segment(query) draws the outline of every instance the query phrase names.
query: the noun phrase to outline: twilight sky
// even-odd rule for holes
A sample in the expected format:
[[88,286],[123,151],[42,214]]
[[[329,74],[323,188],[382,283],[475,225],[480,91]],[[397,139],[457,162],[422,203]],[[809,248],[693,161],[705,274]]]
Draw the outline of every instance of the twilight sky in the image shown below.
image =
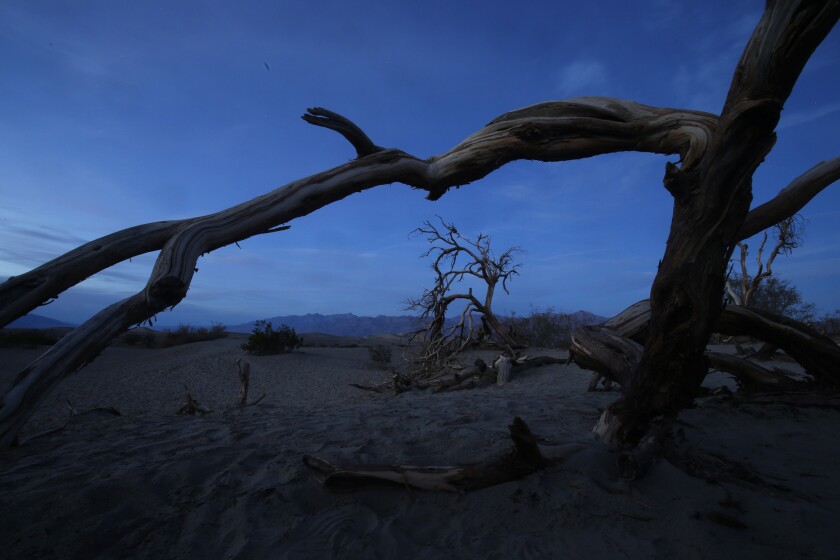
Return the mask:
[[[720,112],[734,67],[763,7],[763,1],[535,1],[517,4],[499,1],[235,2],[3,1],[0,10],[0,280],[36,267],[84,242],[140,223],[191,217],[217,211],[353,158],[356,152],[337,133],[305,124],[299,117],[307,107],[322,106],[350,117],[378,144],[426,157],[445,151],[503,112],[544,101],[594,94],[625,98],[648,104]],[[404,302],[431,283],[425,241],[409,232],[437,214],[466,234],[488,233],[499,252],[513,245],[523,248],[521,274],[496,301],[498,312],[527,313],[531,307],[611,315],[647,295],[666,241],[672,203],[661,182],[667,157],[626,153],[566,163],[517,162],[433,202],[403,184],[386,185],[358,194],[291,223],[290,231],[256,237],[203,257],[187,298],[174,311],[159,315],[160,324],[235,322],[276,315],[315,313],[403,314]],[[812,57],[783,112],[776,147],[755,176],[753,206],[763,203],[812,165],[840,154],[840,32],[834,31]],[[823,312],[840,308],[840,184],[823,191],[802,213],[808,219],[804,246],[775,263],[776,274],[791,281]],[[94,276],[37,313],[76,323],[143,287],[156,255],[148,254]]]

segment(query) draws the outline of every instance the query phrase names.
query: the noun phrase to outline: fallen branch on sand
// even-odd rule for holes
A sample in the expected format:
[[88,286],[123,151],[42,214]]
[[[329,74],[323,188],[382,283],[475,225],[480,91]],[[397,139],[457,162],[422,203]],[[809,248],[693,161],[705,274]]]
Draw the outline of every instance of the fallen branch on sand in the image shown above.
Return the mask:
[[69,411],[68,415],[65,421],[60,427],[47,430],[39,433],[28,438],[24,443],[27,443],[35,439],[59,433],[63,431],[75,419],[81,416],[90,415],[121,416],[121,413],[116,409],[112,407],[96,407],[85,411],[79,412],[75,409],[69,400],[66,401]]
[[187,414],[193,415],[198,414],[203,415],[212,412],[211,410],[203,407],[191,395],[186,385],[184,385],[186,393],[187,402],[182,404],[178,411],[179,416]]
[[354,489],[373,483],[389,483],[431,491],[466,492],[483,488],[522,478],[547,466],[550,462],[543,457],[527,424],[520,417],[515,417],[509,429],[515,447],[512,451],[499,457],[469,465],[438,467],[424,467],[397,465],[334,465],[322,459],[306,454],[303,460],[305,465],[316,472],[323,485],[330,488]]
[[[488,367],[483,360],[477,359],[472,367],[452,372],[446,372],[426,380],[420,380],[400,374],[393,369],[391,379],[378,385],[370,386],[351,383],[350,386],[363,390],[382,393],[391,392],[398,394],[411,390],[421,390],[432,389],[433,392],[456,391],[499,384],[498,367]],[[567,364],[567,359],[544,356],[532,358],[524,356],[508,362],[512,368],[505,382],[529,369],[554,364]]]

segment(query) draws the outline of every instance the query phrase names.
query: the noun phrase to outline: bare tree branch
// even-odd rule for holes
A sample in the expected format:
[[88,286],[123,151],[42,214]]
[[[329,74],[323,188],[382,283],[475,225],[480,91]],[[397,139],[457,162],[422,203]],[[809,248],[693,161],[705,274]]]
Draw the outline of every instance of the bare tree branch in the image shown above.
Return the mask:
[[[683,160],[693,161],[700,157],[717,122],[716,116],[696,111],[655,108],[624,100],[600,97],[588,97],[561,102],[544,103],[503,115],[444,154],[423,161],[394,148],[378,150],[365,157],[286,185],[252,200],[208,216],[172,222],[159,222],[131,228],[94,240],[30,272],[9,279],[0,286],[0,327],[27,313],[88,277],[128,258],[159,249],[178,232],[190,226],[194,232],[212,223],[217,241],[203,248],[204,252],[260,234],[362,190],[389,183],[403,183],[429,192],[429,199],[439,199],[449,188],[479,179],[508,162],[518,159],[561,161],[620,151],[643,151],[666,154],[679,154]],[[367,145],[360,135],[332,112],[317,108],[306,121],[342,132],[356,148]],[[238,226],[220,228],[220,222],[235,222]]]
[[819,163],[795,179],[774,198],[750,211],[745,220],[738,234],[738,239],[743,240],[769,228],[801,210],[807,203],[828,186],[840,179],[840,155],[830,160]]
[[307,123],[327,128],[338,132],[353,145],[357,152],[357,156],[361,158],[383,150],[383,148],[376,146],[364,132],[354,123],[345,117],[336,113],[320,107],[306,109],[308,112],[301,117]]

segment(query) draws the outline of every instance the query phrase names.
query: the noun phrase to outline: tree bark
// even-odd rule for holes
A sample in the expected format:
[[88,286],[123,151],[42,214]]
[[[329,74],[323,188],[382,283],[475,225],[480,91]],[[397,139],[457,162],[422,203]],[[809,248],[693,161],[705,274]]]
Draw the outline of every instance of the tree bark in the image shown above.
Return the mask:
[[241,407],[245,407],[247,403],[247,398],[250,379],[250,362],[243,362],[240,358],[235,361],[237,373],[240,381],[240,386],[235,405]]
[[726,266],[745,222],[752,197],[751,177],[776,140],[774,132],[782,107],[807,60],[837,20],[840,2],[774,1],[770,0],[739,62],[720,119],[701,161],[667,165],[664,184],[675,199],[671,227],[665,252],[651,290],[651,312],[650,331],[637,373],[623,388],[623,397],[611,405],[601,421],[612,424],[602,430],[615,446],[633,447],[644,437],[652,420],[658,417],[672,418],[691,402],[708,370],[705,346],[720,312]]

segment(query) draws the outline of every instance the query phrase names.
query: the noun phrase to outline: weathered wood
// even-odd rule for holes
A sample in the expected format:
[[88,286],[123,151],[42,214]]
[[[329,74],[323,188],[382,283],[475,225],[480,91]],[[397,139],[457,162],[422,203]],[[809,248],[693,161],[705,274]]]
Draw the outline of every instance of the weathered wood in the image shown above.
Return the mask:
[[726,335],[747,335],[767,342],[783,350],[805,368],[806,372],[814,376],[816,381],[828,387],[840,388],[840,347],[832,339],[821,334],[804,323],[759,310],[729,305],[723,309],[715,327],[716,331]]
[[[829,338],[800,322],[772,314],[735,305],[728,305],[722,311],[712,330],[729,336],[745,335],[770,342],[787,352],[792,357],[826,389],[840,388],[840,347]],[[570,350],[570,360],[623,386],[631,381],[641,360],[642,346],[627,337],[645,330],[644,322],[649,321],[650,313],[647,299],[632,305],[615,317],[598,326],[579,327],[573,334]],[[744,385],[791,386],[796,384],[788,375],[776,369],[771,369],[739,357],[704,351],[704,356],[712,367],[731,373]],[[607,326],[612,325],[621,330],[617,332]],[[594,384],[601,377],[595,377]]]
[[728,354],[707,351],[706,356],[711,367],[731,374],[736,377],[741,387],[761,387],[765,389],[769,387],[781,388],[786,387],[792,387],[799,384],[785,372],[777,368],[771,369],[751,361]]
[[250,377],[250,362],[243,362],[240,358],[235,361],[238,376],[240,380],[240,386],[238,395],[236,400],[236,404],[238,407],[242,407],[246,406]]
[[576,329],[573,333],[570,348],[570,361],[575,363],[584,369],[588,369],[596,372],[623,386],[628,383],[634,376],[642,357],[643,347],[631,339],[623,336],[605,326],[587,326]]
[[699,161],[683,161],[681,165],[667,164],[664,184],[675,200],[671,226],[665,252],[651,290],[651,321],[642,359],[631,383],[623,384],[623,397],[611,405],[611,421],[619,425],[606,431],[616,437],[610,443],[617,446],[635,446],[645,435],[652,421],[659,417],[671,417],[690,404],[708,369],[705,347],[719,314],[726,267],[748,213],[752,195],[752,176],[775,142],[774,132],[783,106],[807,60],[832,27],[840,14],[840,1],[770,0],[738,63],[719,121]]
[[646,299],[635,303],[617,315],[603,323],[603,326],[613,331],[620,336],[628,338],[637,342],[643,344],[648,332],[650,317],[650,300]]
[[110,418],[122,415],[115,407],[96,407],[80,412],[75,409],[69,400],[66,401],[69,410],[68,415],[65,421],[61,426],[43,431],[29,437],[24,443],[27,443],[36,439],[57,434],[65,430],[73,422],[84,416],[97,416]]
[[314,471],[326,487],[344,489],[357,488],[374,483],[390,483],[400,486],[409,486],[424,490],[454,492],[467,492],[522,478],[547,466],[549,462],[542,455],[534,437],[526,423],[517,416],[508,428],[515,448],[505,455],[470,465],[438,467],[423,467],[399,465],[334,465],[322,459],[306,454],[303,459],[305,465]]
[[494,364],[497,373],[496,382],[497,386],[501,387],[510,381],[512,365],[510,356],[504,355],[500,355]]
[[178,415],[204,415],[213,411],[204,407],[191,395],[186,385],[184,387],[186,395],[186,402],[181,405],[178,410]]

